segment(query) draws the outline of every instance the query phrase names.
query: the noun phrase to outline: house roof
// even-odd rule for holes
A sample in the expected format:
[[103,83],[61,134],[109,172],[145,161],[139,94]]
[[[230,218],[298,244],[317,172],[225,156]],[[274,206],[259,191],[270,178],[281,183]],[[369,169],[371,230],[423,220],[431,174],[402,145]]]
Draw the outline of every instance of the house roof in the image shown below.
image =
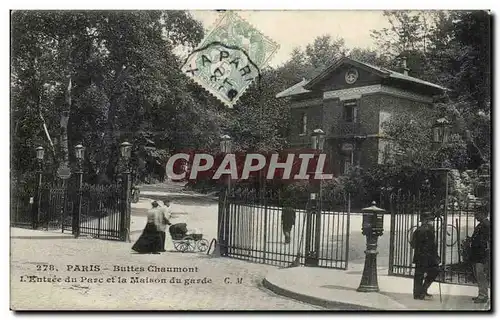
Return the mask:
[[309,82],[307,79],[303,78],[304,79],[300,82],[292,86],[281,92],[276,95],[276,98],[279,98],[291,96],[309,92],[311,91],[304,88],[304,86]]
[[332,72],[343,64],[348,63],[363,68],[367,69],[376,74],[384,78],[391,78],[400,81],[415,83],[428,87],[442,91],[448,91],[450,90],[439,85],[400,73],[386,68],[380,67],[366,63],[347,57],[343,57],[329,67],[325,69],[315,77],[308,81],[305,79],[291,87],[281,92],[276,95],[277,98],[292,96],[312,91],[311,90],[314,86],[329,76]]

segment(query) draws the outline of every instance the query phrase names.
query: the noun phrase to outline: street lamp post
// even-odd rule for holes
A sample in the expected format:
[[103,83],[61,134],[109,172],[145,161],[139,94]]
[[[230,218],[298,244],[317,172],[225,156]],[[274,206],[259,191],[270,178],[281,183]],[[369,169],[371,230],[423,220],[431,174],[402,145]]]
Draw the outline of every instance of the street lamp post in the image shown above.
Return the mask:
[[81,209],[82,203],[83,171],[84,147],[79,143],[75,148],[76,165],[77,187],[77,200],[76,209],[73,213],[72,226],[72,232],[76,239],[80,234]]
[[[228,200],[230,192],[231,184],[231,179],[230,175],[227,179],[227,184],[223,188],[223,192],[220,193],[218,219],[218,238],[212,255],[220,257],[222,255],[226,255],[228,251],[227,244],[229,233],[229,222],[228,215],[229,207]],[[230,135],[222,135],[220,143],[220,149],[223,156],[224,156],[232,152],[232,141]]]
[[[321,211],[322,191],[321,178],[318,184],[313,182],[311,185],[311,191],[310,196],[311,204],[306,217],[306,244],[305,251],[306,249],[305,266],[318,266],[319,262],[319,258],[320,242],[321,238],[320,234],[321,230]],[[319,153],[323,150],[325,138],[325,134],[323,130],[319,129],[315,129],[311,135],[312,149],[317,153]],[[314,235],[312,228],[313,214],[316,218],[314,229]],[[315,174],[316,172],[311,173]]]
[[378,237],[383,234],[383,219],[385,210],[377,207],[375,201],[373,201],[372,206],[362,209],[363,215],[362,234],[366,236],[366,241],[365,262],[361,282],[357,290],[360,292],[379,292],[377,273],[377,243]]
[[37,182],[36,186],[34,204],[32,218],[32,225],[33,229],[37,229],[39,225],[41,204],[41,197],[42,181],[43,171],[44,149],[42,146],[36,147],[36,153],[37,169],[36,167]]
[[128,142],[123,142],[120,146],[120,153],[123,165],[122,173],[123,177],[122,192],[122,207],[120,221],[120,237],[122,241],[126,241],[129,236],[130,226],[130,214],[131,192],[131,179],[130,161],[131,157],[132,145]]
[[[449,178],[450,168],[435,168],[430,171],[436,172],[444,182],[444,203],[442,206],[443,209],[441,214],[439,214],[440,219],[440,223],[442,227],[440,237],[441,237],[440,246],[439,250],[440,250],[441,263],[444,265],[446,264],[446,247],[447,229],[446,227],[448,219],[448,211],[450,206],[449,201],[450,200],[449,195]],[[438,208],[440,208],[440,204],[441,203],[437,202]]]

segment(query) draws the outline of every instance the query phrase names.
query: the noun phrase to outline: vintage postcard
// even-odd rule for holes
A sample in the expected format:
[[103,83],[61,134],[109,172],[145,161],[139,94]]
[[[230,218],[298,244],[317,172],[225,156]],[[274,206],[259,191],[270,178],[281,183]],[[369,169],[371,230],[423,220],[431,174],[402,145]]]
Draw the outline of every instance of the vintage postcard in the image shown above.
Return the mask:
[[488,10],[466,11],[261,11],[119,10],[57,11],[13,10],[10,14],[11,40],[10,117],[11,125],[10,228],[10,306],[13,311],[40,310],[266,310],[271,311],[388,310],[490,311],[491,307],[490,271],[491,251],[491,14]]

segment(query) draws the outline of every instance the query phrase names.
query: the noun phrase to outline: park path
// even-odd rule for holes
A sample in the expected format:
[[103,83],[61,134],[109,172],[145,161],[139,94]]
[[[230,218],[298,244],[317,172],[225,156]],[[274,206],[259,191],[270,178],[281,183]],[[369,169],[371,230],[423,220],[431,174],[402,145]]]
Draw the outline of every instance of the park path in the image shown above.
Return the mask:
[[[130,249],[131,243],[84,238],[74,239],[69,235],[48,231],[38,231],[15,228],[11,228],[11,308],[17,310],[140,310],[318,310],[317,307],[279,296],[263,288],[261,284],[266,274],[275,267],[226,258],[211,258],[205,254],[168,252],[158,255],[145,255],[133,254]],[[106,283],[107,279],[114,276],[129,279],[134,276],[166,279],[170,281],[174,277],[182,280],[182,283]],[[39,283],[21,282],[21,276],[32,276],[45,277],[76,278],[77,282]],[[197,268],[197,272],[148,272],[147,268],[152,265],[158,267]],[[101,271],[69,272],[67,265],[98,265]],[[115,265],[126,267],[144,268],[144,271],[134,272],[112,271]],[[212,281],[209,283],[185,284],[186,279]],[[45,265],[54,265],[54,270],[38,270],[37,267]],[[88,279],[102,279],[103,283],[89,283]]]

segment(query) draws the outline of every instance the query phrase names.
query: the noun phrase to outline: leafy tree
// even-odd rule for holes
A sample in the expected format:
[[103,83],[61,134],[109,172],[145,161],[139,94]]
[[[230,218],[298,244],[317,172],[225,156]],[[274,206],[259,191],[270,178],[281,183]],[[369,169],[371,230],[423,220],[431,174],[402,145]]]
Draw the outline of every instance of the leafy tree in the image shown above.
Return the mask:
[[[52,155],[48,165],[56,167],[59,163],[68,161],[72,156],[69,146],[81,143],[86,146],[86,170],[93,176],[104,174],[110,177],[115,176],[119,144],[123,140],[142,142],[145,135],[154,142],[157,150],[173,150],[181,148],[188,141],[196,141],[198,145],[210,144],[219,131],[218,108],[207,94],[188,80],[180,70],[181,61],[173,52],[176,46],[194,47],[201,39],[203,32],[202,25],[185,12],[166,11],[15,11],[12,15],[12,89],[13,155],[14,171],[22,175],[22,169],[32,166],[30,157],[25,157],[39,144],[47,146]],[[137,152],[137,156],[160,159],[165,152]]]
[[437,83],[452,90],[446,94],[446,99],[439,105],[442,115],[453,121],[455,131],[467,145],[468,157],[471,162],[468,166],[477,167],[481,163],[489,160],[490,148],[490,94],[489,89],[490,79],[489,66],[491,28],[489,14],[484,11],[417,11],[413,12],[405,11],[387,11],[383,14],[388,17],[391,27],[380,30],[374,30],[372,34],[378,44],[380,55],[397,62],[397,57],[404,56],[408,57],[408,65],[411,70],[411,75]]
[[348,56],[353,59],[366,63],[371,64],[376,66],[390,68],[391,66],[391,61],[386,58],[385,56],[381,56],[378,52],[368,49],[355,48],[350,51]]
[[345,41],[341,38],[334,39],[329,35],[323,35],[323,36],[316,37],[312,43],[307,45],[305,51],[306,59],[307,63],[311,65],[314,69],[322,69],[329,66],[336,60],[346,55]]

